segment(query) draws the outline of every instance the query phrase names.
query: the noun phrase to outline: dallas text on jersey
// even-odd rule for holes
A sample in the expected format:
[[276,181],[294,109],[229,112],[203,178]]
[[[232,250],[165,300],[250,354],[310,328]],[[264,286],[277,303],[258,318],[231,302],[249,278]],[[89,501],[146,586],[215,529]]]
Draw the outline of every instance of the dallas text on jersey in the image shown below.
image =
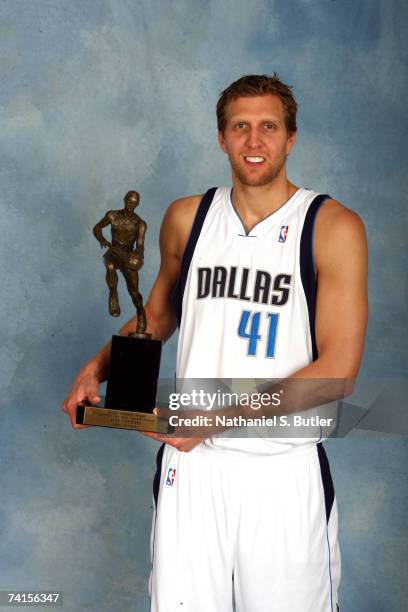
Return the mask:
[[292,277],[290,274],[280,273],[273,278],[269,272],[262,270],[256,270],[254,280],[252,287],[248,287],[249,283],[250,268],[244,267],[241,269],[235,266],[227,268],[223,266],[214,266],[214,268],[202,267],[197,269],[198,275],[198,280],[197,299],[202,299],[207,297],[218,298],[222,298],[226,297],[266,304],[270,303],[277,306],[282,306],[286,304],[289,298],[289,293]]

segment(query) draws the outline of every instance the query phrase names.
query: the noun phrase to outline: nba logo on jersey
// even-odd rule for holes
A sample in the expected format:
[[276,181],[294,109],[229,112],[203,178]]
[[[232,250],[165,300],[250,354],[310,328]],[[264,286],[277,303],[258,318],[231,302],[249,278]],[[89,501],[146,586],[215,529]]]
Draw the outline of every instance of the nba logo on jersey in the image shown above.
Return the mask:
[[174,468],[169,468],[167,475],[166,484],[166,485],[173,486],[175,478],[176,473],[176,469]]
[[283,225],[280,230],[279,238],[279,242],[284,243],[286,240],[288,232],[289,226],[287,225]]

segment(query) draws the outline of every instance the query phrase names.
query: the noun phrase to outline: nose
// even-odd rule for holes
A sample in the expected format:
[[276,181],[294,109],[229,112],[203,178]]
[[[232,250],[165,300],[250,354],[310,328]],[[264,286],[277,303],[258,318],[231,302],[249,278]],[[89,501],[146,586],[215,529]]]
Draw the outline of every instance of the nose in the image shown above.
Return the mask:
[[260,146],[261,145],[261,141],[260,136],[258,130],[255,126],[251,126],[247,133],[247,146],[251,148],[256,148]]

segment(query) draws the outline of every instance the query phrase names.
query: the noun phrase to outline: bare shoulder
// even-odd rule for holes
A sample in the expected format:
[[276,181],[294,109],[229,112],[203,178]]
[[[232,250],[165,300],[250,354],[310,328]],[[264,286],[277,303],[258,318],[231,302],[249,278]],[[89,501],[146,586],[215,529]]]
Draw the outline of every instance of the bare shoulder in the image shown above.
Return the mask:
[[199,194],[180,198],[172,202],[167,209],[163,221],[161,231],[161,242],[164,243],[163,246],[168,246],[176,256],[181,257],[184,251],[191,229],[202,195]]
[[327,261],[327,258],[333,258],[343,261],[349,257],[353,259],[360,258],[366,259],[367,243],[364,224],[360,216],[355,212],[336,200],[332,199],[328,199],[322,205],[316,217],[315,229],[314,248],[316,263],[318,268]]
[[360,216],[354,211],[348,208],[337,200],[331,199],[327,199],[321,206],[316,219],[316,232],[322,235],[327,234],[332,238],[337,235],[352,234],[364,232],[364,224]]
[[335,244],[339,242],[365,239],[365,229],[364,224],[360,216],[355,212],[336,200],[332,199],[328,199],[322,205],[316,217],[315,232],[315,247],[319,244]]
[[198,194],[196,195],[186,196],[178,199],[172,202],[169,206],[165,215],[165,219],[170,217],[172,221],[177,220],[182,221],[185,217],[190,218],[192,222],[196,213],[200,202],[202,198],[202,194]]

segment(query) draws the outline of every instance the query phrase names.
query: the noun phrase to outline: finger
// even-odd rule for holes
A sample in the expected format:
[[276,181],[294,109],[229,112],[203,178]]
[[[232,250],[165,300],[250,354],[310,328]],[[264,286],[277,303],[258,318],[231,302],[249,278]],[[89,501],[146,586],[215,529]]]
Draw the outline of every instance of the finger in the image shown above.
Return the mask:
[[98,388],[94,389],[91,389],[85,392],[78,394],[75,399],[70,401],[68,408],[72,408],[72,410],[76,409],[78,403],[83,402],[88,402],[93,405],[101,402],[101,398],[98,392]]
[[68,415],[70,420],[71,426],[74,429],[79,429],[91,427],[89,425],[77,424],[76,421],[77,415],[78,401],[74,401],[76,402],[65,402],[65,408],[64,413],[65,411]]
[[157,408],[157,407],[153,409],[153,413],[161,418],[165,419],[170,417],[173,413],[172,411],[165,407]]
[[153,432],[144,432],[140,431],[139,433],[144,436],[147,437],[148,437],[160,442],[166,442],[167,440],[167,438],[161,435],[157,434]]
[[71,425],[73,429],[82,429],[90,427],[90,425],[82,424],[76,422],[77,416],[77,406],[75,406],[71,412],[70,411],[69,416],[71,421]]
[[73,416],[71,415],[70,414],[71,427],[74,429],[83,429],[88,428],[91,426],[89,425],[85,425],[76,423],[76,412]]
[[86,429],[92,426],[88,425],[78,424],[74,423],[73,425],[72,423],[72,428],[75,430],[84,429]]
[[157,416],[158,418],[163,419],[168,419],[171,415],[172,413],[165,408],[157,408],[157,407],[153,409],[153,414]]
[[64,402],[61,408],[61,410],[70,416],[71,419],[71,415],[72,411],[76,409],[77,403],[72,403],[72,401],[70,400]]
[[143,431],[139,431],[140,434],[144,436],[153,438],[154,439],[159,439],[160,435],[154,432]]

